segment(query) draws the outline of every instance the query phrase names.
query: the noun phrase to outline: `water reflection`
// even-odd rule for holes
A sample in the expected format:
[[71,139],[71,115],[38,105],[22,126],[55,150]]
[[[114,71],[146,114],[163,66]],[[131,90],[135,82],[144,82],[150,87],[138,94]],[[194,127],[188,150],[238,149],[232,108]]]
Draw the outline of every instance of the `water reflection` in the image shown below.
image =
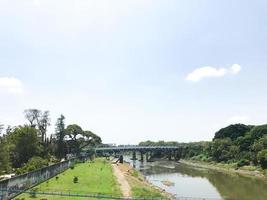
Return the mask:
[[[180,197],[182,196],[187,197],[195,197],[210,198],[230,200],[267,200],[267,181],[257,178],[247,177],[235,174],[229,173],[225,173],[212,170],[202,169],[204,168],[198,168],[183,164],[179,164],[172,162],[156,162],[150,163],[135,161],[130,161],[132,165],[133,165],[143,173],[149,181],[158,186],[173,194],[175,194]],[[172,186],[166,186],[161,182],[166,180],[175,184]]]

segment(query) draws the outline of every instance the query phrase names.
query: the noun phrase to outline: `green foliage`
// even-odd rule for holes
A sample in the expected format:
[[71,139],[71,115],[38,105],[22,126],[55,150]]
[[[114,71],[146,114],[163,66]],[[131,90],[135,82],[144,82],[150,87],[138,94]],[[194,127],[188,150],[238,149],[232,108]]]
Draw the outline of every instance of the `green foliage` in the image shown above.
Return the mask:
[[166,141],[168,142],[164,141],[161,141],[155,142],[148,140],[147,141],[141,142],[138,144],[141,146],[176,146],[180,143],[173,141]]
[[55,163],[64,158],[67,152],[78,154],[83,150],[94,154],[93,147],[101,143],[101,138],[90,131],[83,131],[77,124],[69,125],[65,130],[65,118],[62,114],[57,120],[55,134],[48,137],[46,136],[47,128],[50,124],[49,111],[42,111],[38,109],[28,109],[24,111],[25,118],[28,120],[29,125],[12,127],[8,125],[4,135],[4,126],[0,123],[0,174],[11,172],[23,173],[37,169],[48,165],[48,161],[51,163]]
[[77,155],[79,155],[79,154],[83,148],[90,146],[94,146],[101,143],[101,138],[95,134],[90,131],[83,131],[81,127],[76,124],[71,124],[73,125],[68,125],[65,131],[66,131],[66,134],[69,138],[68,144],[71,148],[71,152]]
[[218,139],[231,138],[231,140],[234,140],[238,138],[238,137],[245,136],[245,134],[251,130],[252,126],[248,126],[243,124],[234,124],[221,129],[217,132],[216,132],[213,140]]
[[[245,166],[253,164],[257,166],[259,165],[263,168],[266,168],[266,161],[267,139],[267,125],[257,126],[249,126],[241,124],[234,124],[221,129],[215,133],[215,136],[212,142],[196,142],[188,143],[166,142],[162,141],[156,142],[150,141],[140,142],[139,145],[149,146],[162,145],[178,145],[182,148],[178,153],[180,158],[190,159],[199,161],[212,162],[212,161],[226,163],[231,164],[235,164],[239,167]],[[160,157],[160,154],[156,155]]]
[[239,162],[238,160],[237,167],[247,166],[245,165],[250,165],[250,164],[249,160],[244,159],[241,159]]
[[10,147],[12,162],[15,167],[20,167],[30,159],[35,156],[39,156],[41,154],[42,148],[42,147],[39,142],[37,131],[36,129],[26,125],[24,126],[20,126],[16,128],[7,136]]
[[73,162],[70,166],[70,169],[74,170],[73,169],[75,168],[75,164]]
[[17,169],[17,173],[20,174],[26,173],[27,172],[36,170],[44,167],[49,165],[49,164],[48,160],[42,159],[44,158],[39,157],[35,156],[37,157],[33,157],[22,167]]
[[266,149],[264,150],[263,150],[259,152],[258,151],[257,157],[260,164],[263,169],[267,169],[267,149]]
[[223,139],[217,139],[212,143],[211,154],[214,160],[218,162],[227,161],[233,159],[236,154],[237,149],[234,147],[232,142],[231,139],[227,138]]
[[260,126],[255,126],[251,131],[251,135],[253,139],[258,139],[262,137],[267,134],[267,125],[262,125]]
[[73,179],[73,183],[78,183],[78,177],[76,175]]
[[65,118],[62,114],[57,120],[56,124],[56,128],[55,133],[57,146],[56,151],[56,156],[61,159],[62,158],[64,158],[66,153],[66,144],[64,140],[65,134],[66,136],[65,125],[65,121],[64,123]]
[[8,146],[6,142],[3,138],[0,138],[0,175],[10,171],[10,158],[8,150]]

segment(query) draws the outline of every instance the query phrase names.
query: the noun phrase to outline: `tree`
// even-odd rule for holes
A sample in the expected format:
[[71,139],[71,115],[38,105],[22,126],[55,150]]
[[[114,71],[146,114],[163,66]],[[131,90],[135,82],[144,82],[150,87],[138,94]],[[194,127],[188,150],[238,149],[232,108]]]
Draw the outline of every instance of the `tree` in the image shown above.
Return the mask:
[[37,127],[39,131],[41,138],[41,140],[44,144],[46,137],[47,128],[50,124],[49,111],[45,111],[43,113],[41,110],[35,109],[26,109],[24,112],[26,120],[27,118],[29,122],[31,127],[35,128]]
[[31,158],[23,167],[18,169],[17,172],[18,174],[22,174],[27,172],[35,170],[48,166],[49,164],[48,160],[45,159],[41,157],[35,156]]
[[265,169],[267,168],[267,149],[260,151],[257,155],[258,160],[262,168]]
[[217,139],[230,138],[232,140],[234,140],[238,138],[238,137],[245,136],[246,133],[250,131],[253,126],[249,126],[242,124],[235,124],[221,129],[217,132],[216,132],[214,137],[213,140]]
[[232,152],[236,150],[233,146],[232,148],[232,142],[230,138],[226,138],[224,139],[216,139],[212,144],[211,150],[211,154],[214,160],[219,162],[224,161],[226,161],[232,159],[237,155]]
[[79,138],[81,138],[83,134],[83,131],[81,127],[76,124],[71,124],[73,125],[68,125],[66,129],[66,134],[69,138],[70,140],[68,141],[69,147],[70,145],[71,151],[72,153],[79,154],[80,141]]
[[44,111],[41,115],[37,121],[38,128],[41,134],[42,142],[44,142],[46,138],[47,129],[50,124],[49,111]]
[[24,110],[25,119],[26,118],[29,122],[31,127],[35,128],[37,124],[38,118],[40,117],[41,113],[41,111],[37,109],[28,109]]
[[267,125],[262,125],[260,126],[255,126],[251,131],[251,135],[253,139],[258,139],[262,137],[267,134]]
[[95,134],[89,131],[83,131],[81,127],[76,124],[71,124],[73,125],[69,125],[66,129],[66,134],[69,138],[70,139],[68,142],[72,150],[72,152],[76,154],[77,156],[81,151],[82,149],[90,145],[94,145],[102,143],[101,142],[101,138]]
[[90,131],[84,131],[83,134],[83,145],[80,147],[81,149],[89,145],[94,146],[99,145],[97,144],[101,144],[102,141],[100,137],[92,132]]
[[14,129],[8,136],[8,141],[10,145],[11,156],[13,165],[15,167],[20,167],[25,163],[32,157],[35,156],[39,156],[41,152],[41,146],[40,146],[36,129],[30,126],[24,125],[26,126],[20,126]]
[[4,125],[2,124],[0,124],[0,137],[2,133],[2,132],[4,128]]
[[56,125],[55,124],[56,128],[55,133],[57,146],[56,151],[56,156],[61,159],[61,158],[65,157],[65,145],[64,138],[66,133],[65,132],[65,121],[64,123],[65,118],[62,114],[57,120]]
[[7,172],[10,170],[10,164],[9,160],[10,160],[8,149],[7,143],[6,142],[4,138],[0,137],[0,174]]

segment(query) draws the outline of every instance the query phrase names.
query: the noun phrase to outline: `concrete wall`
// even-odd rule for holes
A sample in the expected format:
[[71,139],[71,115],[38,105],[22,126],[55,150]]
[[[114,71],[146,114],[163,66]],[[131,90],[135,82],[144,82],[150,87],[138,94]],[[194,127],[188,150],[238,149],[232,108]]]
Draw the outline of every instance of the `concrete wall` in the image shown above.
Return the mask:
[[25,190],[42,182],[64,171],[69,168],[74,161],[74,159],[70,159],[70,160],[65,161],[46,167],[33,171],[28,173],[13,177],[12,178],[1,181],[0,181],[0,200],[5,200],[10,199],[18,194],[18,192],[6,191],[1,191],[2,190]]

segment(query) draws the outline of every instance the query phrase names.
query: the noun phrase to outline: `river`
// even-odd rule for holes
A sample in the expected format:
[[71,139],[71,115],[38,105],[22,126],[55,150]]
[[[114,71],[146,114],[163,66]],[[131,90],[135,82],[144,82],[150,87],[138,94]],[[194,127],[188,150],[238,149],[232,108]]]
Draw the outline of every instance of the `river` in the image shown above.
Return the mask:
[[[144,162],[128,160],[126,157],[126,161],[130,163],[135,168],[141,172],[145,176],[148,181],[157,186],[174,195],[179,199],[183,197],[190,197],[193,199],[212,199],[235,200],[267,200],[267,181],[259,178],[249,177],[244,176],[233,173],[227,173],[214,170],[195,167],[185,164],[168,161]],[[169,182],[169,186],[165,185]]]

